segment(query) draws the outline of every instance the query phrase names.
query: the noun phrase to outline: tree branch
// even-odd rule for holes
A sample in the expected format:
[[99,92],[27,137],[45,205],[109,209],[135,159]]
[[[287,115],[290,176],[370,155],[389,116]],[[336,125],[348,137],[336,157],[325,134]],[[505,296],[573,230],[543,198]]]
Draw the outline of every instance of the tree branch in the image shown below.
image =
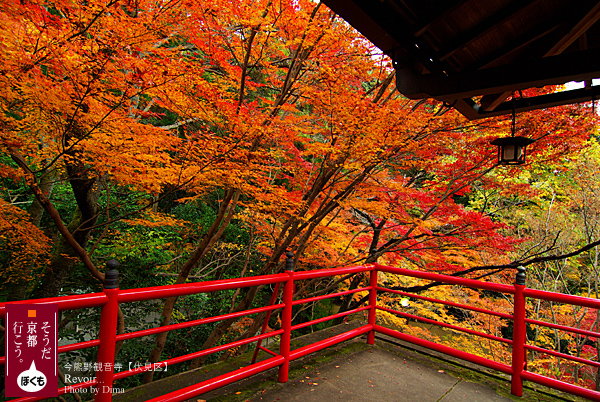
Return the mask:
[[104,283],[105,275],[96,268],[85,249],[80,246],[64,224],[58,212],[48,198],[40,189],[37,183],[37,179],[33,173],[29,168],[24,158],[16,148],[10,146],[9,151],[11,157],[19,166],[25,174],[28,184],[36,198],[48,213],[59,231],[66,241],[73,249],[77,253],[84,265],[92,275],[101,282]]

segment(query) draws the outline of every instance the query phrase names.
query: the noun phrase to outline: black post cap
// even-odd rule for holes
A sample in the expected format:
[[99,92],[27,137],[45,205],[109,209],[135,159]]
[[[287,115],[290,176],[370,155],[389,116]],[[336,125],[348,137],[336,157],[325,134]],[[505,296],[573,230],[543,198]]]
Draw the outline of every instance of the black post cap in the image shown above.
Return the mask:
[[106,262],[106,269],[104,285],[104,289],[117,289],[119,286],[119,274],[117,270],[119,265],[118,261],[112,259]]
[[287,252],[286,255],[286,261],[285,270],[288,271],[293,271],[294,269],[294,254],[291,252]]
[[522,266],[519,266],[517,269],[516,279],[515,283],[517,284],[515,285],[522,285],[524,286],[526,282],[526,268]]

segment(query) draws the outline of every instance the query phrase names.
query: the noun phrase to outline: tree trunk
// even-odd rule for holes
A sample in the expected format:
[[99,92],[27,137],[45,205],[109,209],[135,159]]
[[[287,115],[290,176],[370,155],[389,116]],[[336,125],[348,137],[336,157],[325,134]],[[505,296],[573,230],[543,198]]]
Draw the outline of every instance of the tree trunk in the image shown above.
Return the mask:
[[[240,190],[228,189],[225,193],[224,199],[219,209],[218,215],[206,234],[195,249],[192,255],[181,268],[175,284],[181,284],[185,283],[191,270],[202,257],[209,251],[225,230],[232,218],[241,192]],[[155,346],[150,355],[148,361],[152,363],[158,362],[166,344],[168,332],[164,332],[156,335]],[[172,297],[166,299],[161,316],[161,321],[160,326],[166,326],[170,324],[171,319],[175,304],[179,297]],[[143,378],[143,384],[152,382],[154,373],[153,371],[145,371]]]
[[[31,291],[31,282],[21,277],[17,282],[12,284],[9,288],[6,301],[20,301],[29,298],[29,294]],[[36,227],[40,228],[40,223],[44,213],[44,208],[37,198],[34,198],[28,210],[32,222]],[[56,171],[53,170],[40,179],[39,187],[41,191],[49,196],[52,191],[57,178]],[[33,269],[29,266],[29,270]]]
[[[97,220],[97,204],[98,194],[96,190],[96,179],[88,177],[84,167],[75,165],[67,165],[67,170],[72,191],[77,204],[77,209],[67,228],[81,248],[85,249],[93,226]],[[75,267],[79,256],[62,235],[58,241],[50,267],[43,275],[42,285],[34,291],[34,298],[52,297],[57,296]]]
[[[47,173],[40,178],[39,185],[40,190],[49,197],[52,192],[56,181],[58,177],[56,170],[52,170]],[[37,227],[40,228],[40,224],[45,210],[43,206],[40,201],[35,197],[28,210],[28,212],[31,218],[31,222]]]
[[[33,291],[33,298],[40,298],[53,297],[58,295],[78,262],[78,256],[73,249],[62,236],[57,239],[54,249],[53,256],[50,265],[43,275],[41,281],[42,285]],[[77,209],[68,227],[71,232],[81,225],[81,212]],[[85,248],[85,240],[82,244],[78,239],[78,243]]]

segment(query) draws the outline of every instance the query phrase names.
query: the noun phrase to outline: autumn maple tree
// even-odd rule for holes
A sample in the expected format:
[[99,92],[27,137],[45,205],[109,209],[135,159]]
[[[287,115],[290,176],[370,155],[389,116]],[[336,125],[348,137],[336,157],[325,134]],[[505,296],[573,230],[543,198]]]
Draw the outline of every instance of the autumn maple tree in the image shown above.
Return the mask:
[[[500,118],[471,123],[439,103],[408,101],[395,90],[395,73],[388,59],[323,5],[309,1],[170,1],[159,3],[144,1],[7,1],[0,5],[0,36],[5,47],[2,53],[0,147],[4,153],[0,166],[3,189],[0,224],[11,235],[0,235],[2,280],[15,285],[6,300],[52,296],[80,290],[73,282],[84,277],[90,290],[104,280],[103,265],[109,257],[124,261],[156,258],[142,268],[123,266],[124,278],[130,286],[142,286],[151,277],[158,284],[278,272],[284,252],[293,251],[298,270],[377,261],[452,274],[484,276],[511,268],[516,246],[526,241],[514,233],[493,207],[493,202],[536,195],[534,182],[514,179],[518,168],[498,169],[491,140],[510,132],[509,122]],[[573,106],[519,115],[519,130],[538,141],[531,147],[531,166],[562,166],[557,157],[582,149],[595,123],[588,110]],[[261,288],[229,294],[218,311],[240,311],[253,305]],[[227,335],[235,321],[226,319],[201,338],[202,348],[210,347]],[[170,298],[160,308],[160,325],[167,325],[184,310],[181,300]],[[169,338],[163,332],[145,357],[152,362],[160,361]],[[299,287],[299,292],[322,293],[341,283],[316,283]],[[264,316],[244,324],[244,335],[255,333]],[[340,286],[358,286],[361,277]],[[143,381],[151,381],[155,373],[148,371]],[[122,313],[120,331],[128,317]]]

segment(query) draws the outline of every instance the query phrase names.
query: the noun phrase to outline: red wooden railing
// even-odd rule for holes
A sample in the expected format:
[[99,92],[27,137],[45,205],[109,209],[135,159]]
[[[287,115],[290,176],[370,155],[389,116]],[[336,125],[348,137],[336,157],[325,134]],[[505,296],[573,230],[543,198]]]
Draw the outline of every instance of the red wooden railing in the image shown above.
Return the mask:
[[[28,300],[32,304],[55,303],[61,311],[102,306],[99,339],[59,347],[58,354],[99,345],[97,363],[112,370],[99,371],[95,379],[59,389],[59,395],[94,386],[98,390],[95,401],[111,401],[112,393],[103,391],[111,389],[115,380],[143,373],[152,368],[146,366],[114,373],[115,342],[131,339],[184,328],[281,309],[281,329],[163,361],[158,364],[172,365],[217,352],[252,343],[259,345],[263,339],[280,336],[278,352],[259,347],[273,356],[231,372],[156,398],[150,401],[183,401],[270,369],[279,366],[279,382],[287,382],[290,361],[367,333],[367,343],[374,344],[376,332],[422,346],[508,374],[512,377],[511,392],[520,397],[523,391],[523,379],[593,400],[600,400],[600,392],[581,387],[528,371],[526,367],[526,350],[533,350],[599,368],[600,363],[527,344],[526,339],[526,327],[527,323],[568,331],[600,339],[600,333],[526,318],[526,297],[599,309],[600,300],[536,290],[526,288],[524,269],[517,274],[517,282],[513,285],[493,283],[385,266],[378,264],[333,269],[293,272],[289,256],[285,273],[261,276],[128,290],[120,290],[115,286],[108,286],[100,293],[53,298]],[[117,335],[118,304],[265,285],[283,285],[282,303],[276,303],[274,297],[270,305],[228,314]],[[513,363],[509,365],[426,340],[377,324],[377,311],[384,311],[410,319],[414,319],[511,345]],[[507,339],[475,330],[436,321],[377,305],[377,295],[383,292],[405,296],[513,320],[513,339]],[[514,314],[507,314],[472,306],[384,288],[377,283],[378,272],[381,272],[502,293],[513,297]],[[367,324],[327,339],[294,350],[290,349],[291,332],[335,318],[341,318],[359,312],[368,313]],[[296,325],[292,325],[292,308],[297,305],[369,291],[369,305]],[[370,273],[369,286],[358,289],[293,301],[294,283],[304,280],[362,273]],[[13,401],[37,401],[43,398],[24,397]],[[0,307],[0,314],[5,315],[5,302]],[[0,363],[5,364],[5,357],[0,357]],[[109,271],[107,277],[117,273]]]

